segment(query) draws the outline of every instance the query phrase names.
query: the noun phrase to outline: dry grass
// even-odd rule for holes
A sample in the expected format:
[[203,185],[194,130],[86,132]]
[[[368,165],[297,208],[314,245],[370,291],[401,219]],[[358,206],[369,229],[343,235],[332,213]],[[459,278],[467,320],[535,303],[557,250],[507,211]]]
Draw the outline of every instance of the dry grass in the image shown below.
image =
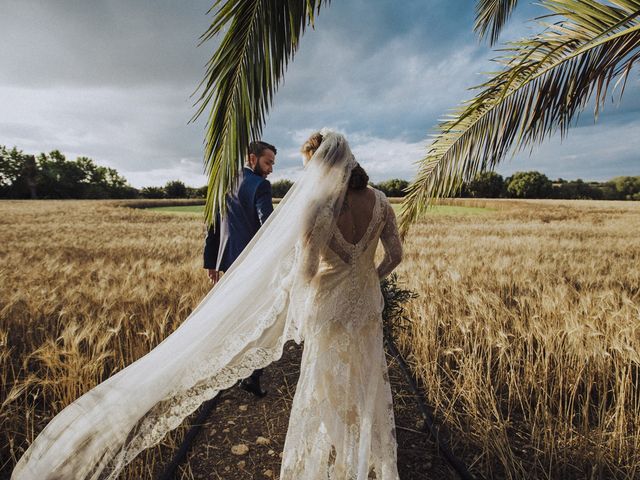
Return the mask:
[[[640,205],[629,203],[543,201],[527,202],[473,200],[452,202],[495,209],[491,215],[460,217],[432,216],[413,228],[407,240],[406,257],[398,272],[407,285],[421,295],[410,304],[411,328],[401,340],[422,380],[430,402],[458,439],[456,447],[485,476],[513,478],[632,478],[640,476],[640,391],[638,384],[640,309]],[[77,396],[153,347],[184,319],[209,288],[200,263],[204,230],[197,217],[172,215],[120,207],[129,202],[87,201],[1,202],[0,265],[0,451],[5,475],[47,420]],[[159,447],[131,468],[128,478],[149,478],[164,450]],[[180,435],[179,431],[164,442],[169,447]]]
[[[121,202],[66,201],[23,202],[13,201],[0,204],[2,212],[0,286],[0,380],[0,441],[2,472],[6,473],[50,417],[82,393],[141,356],[158,343],[182,321],[208,290],[208,282],[200,266],[204,229],[197,221],[115,206]],[[155,465],[152,460],[138,464],[129,478],[146,478]],[[159,459],[157,450],[149,458]]]
[[511,201],[491,217],[442,218],[435,216],[412,229],[406,244],[407,256],[398,273],[420,296],[410,306],[411,327],[402,341],[440,418],[444,418],[479,471],[488,477],[527,478],[636,478],[640,475],[640,394],[639,384],[640,340],[640,204],[544,201],[521,203]]

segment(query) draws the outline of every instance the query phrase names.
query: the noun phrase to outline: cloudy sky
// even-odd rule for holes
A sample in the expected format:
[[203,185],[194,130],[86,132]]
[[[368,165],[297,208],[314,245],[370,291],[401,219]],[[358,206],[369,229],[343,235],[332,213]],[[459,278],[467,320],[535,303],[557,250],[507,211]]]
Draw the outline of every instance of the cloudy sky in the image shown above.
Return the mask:
[[[166,0],[0,0],[3,21],[0,43],[0,143],[32,154],[59,148],[70,160],[80,155],[91,156],[98,164],[114,167],[136,187],[162,184],[176,178],[196,187],[205,183],[202,164],[204,121],[188,123],[194,112],[192,95],[204,74],[204,66],[216,45],[212,43],[197,47],[199,35],[205,31],[213,16],[205,14],[213,0],[170,1]],[[263,138],[279,147],[276,170],[271,179],[295,178],[300,168],[299,145],[311,131],[327,126],[346,133],[354,151],[374,181],[396,178],[411,179],[438,118],[471,94],[466,90],[486,78],[479,73],[495,69],[490,59],[497,54],[473,35],[474,2],[457,0],[334,0],[329,8],[322,11],[314,29],[308,31],[276,97]],[[617,175],[640,175],[640,79],[636,70],[632,75],[621,103],[611,100],[595,126],[592,111],[584,112],[578,124],[562,143],[557,137],[527,154],[520,154],[497,169],[501,173],[537,169],[552,177],[604,180]],[[523,0],[502,39],[517,39],[537,29],[529,20],[542,12],[539,8]]]

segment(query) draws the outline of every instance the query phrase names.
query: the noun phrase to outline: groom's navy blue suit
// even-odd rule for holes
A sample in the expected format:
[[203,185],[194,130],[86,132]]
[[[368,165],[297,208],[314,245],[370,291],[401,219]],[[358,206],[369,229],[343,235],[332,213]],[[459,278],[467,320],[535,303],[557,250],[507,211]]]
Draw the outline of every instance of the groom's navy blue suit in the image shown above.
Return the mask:
[[[218,214],[215,226],[209,229],[206,238],[204,252],[204,268],[226,271],[238,257],[273,211],[271,186],[269,181],[245,167],[242,172],[242,177],[238,186],[232,194],[227,195],[226,202],[227,206],[226,215],[221,220]],[[259,369],[250,374],[253,380],[258,381],[262,374],[263,369]]]
[[242,178],[234,193],[228,195],[226,215],[221,222],[219,215],[217,218],[216,227],[209,229],[206,239],[204,253],[204,268],[226,271],[237,258],[273,211],[271,187],[270,182],[247,167],[242,169]]

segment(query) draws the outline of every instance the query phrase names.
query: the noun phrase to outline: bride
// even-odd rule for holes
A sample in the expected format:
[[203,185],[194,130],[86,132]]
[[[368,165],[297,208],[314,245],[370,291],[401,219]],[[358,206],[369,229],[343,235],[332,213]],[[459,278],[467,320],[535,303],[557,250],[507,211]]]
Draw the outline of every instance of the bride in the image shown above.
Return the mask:
[[[393,409],[382,338],[382,299],[379,280],[389,274],[401,260],[402,249],[393,210],[383,193],[367,186],[368,178],[353,156],[344,136],[327,130],[312,135],[302,148],[306,159],[304,173],[230,269],[175,332],[152,351],[80,397],[52,419],[21,458],[13,471],[12,480],[115,479],[121,470],[143,450],[158,443],[169,431],[175,428],[204,401],[281,357],[284,344],[290,339],[305,342],[300,377],[293,402],[279,479],[398,480]],[[380,239],[386,254],[377,268],[373,260]]]

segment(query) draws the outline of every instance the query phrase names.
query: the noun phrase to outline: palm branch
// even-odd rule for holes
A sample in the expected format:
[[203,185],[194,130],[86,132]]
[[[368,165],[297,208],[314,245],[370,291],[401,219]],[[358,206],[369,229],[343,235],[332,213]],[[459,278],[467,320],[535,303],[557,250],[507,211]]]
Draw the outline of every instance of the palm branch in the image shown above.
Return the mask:
[[201,91],[196,103],[198,107],[192,121],[196,119],[212,104],[207,120],[204,157],[205,169],[208,179],[208,190],[205,211],[206,223],[214,222],[213,212],[223,210],[225,206],[225,194],[231,189],[243,163],[250,141],[260,139],[263,125],[274,95],[288,65],[298,47],[302,35],[307,25],[313,25],[314,17],[323,4],[328,4],[331,0],[216,0],[210,12],[215,10],[213,23],[201,37],[201,44],[225,32],[220,44],[207,64],[205,77],[197,89]]
[[501,30],[506,23],[519,0],[478,0],[476,7],[476,16],[474,30],[482,37],[489,36],[490,44],[493,45],[497,40]]
[[[531,38],[509,43],[504,55],[497,60],[505,67],[485,83],[476,87],[480,92],[472,99],[466,102],[440,123],[434,140],[420,164],[418,175],[410,186],[404,202],[401,226],[404,233],[435,198],[447,196],[457,192],[464,181],[470,181],[478,172],[495,167],[509,151],[514,152],[542,141],[559,130],[562,138],[590,99],[594,99],[596,118],[613,80],[622,81],[620,96],[633,63],[640,57],[640,0],[611,0],[610,4],[593,0],[541,0],[551,14],[539,19],[545,30]],[[559,20],[551,24],[546,21],[550,18]]]

